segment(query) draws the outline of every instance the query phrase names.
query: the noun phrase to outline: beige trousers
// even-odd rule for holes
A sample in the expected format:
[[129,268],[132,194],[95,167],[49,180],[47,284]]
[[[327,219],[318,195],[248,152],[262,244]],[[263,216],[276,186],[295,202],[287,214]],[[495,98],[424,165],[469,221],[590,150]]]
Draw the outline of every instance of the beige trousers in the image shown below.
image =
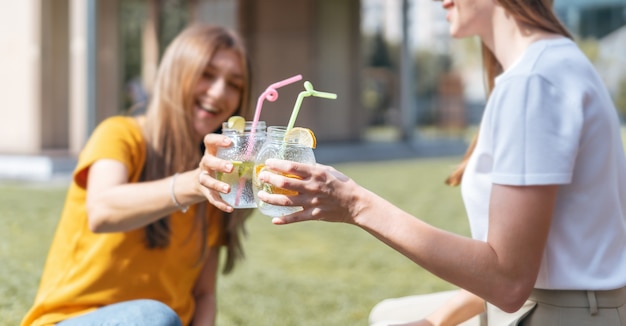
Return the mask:
[[626,287],[620,289],[605,291],[589,291],[545,290],[535,289],[530,296],[530,300],[537,302],[536,308],[518,325],[530,326],[543,325],[569,325],[574,326],[583,325],[626,326]]

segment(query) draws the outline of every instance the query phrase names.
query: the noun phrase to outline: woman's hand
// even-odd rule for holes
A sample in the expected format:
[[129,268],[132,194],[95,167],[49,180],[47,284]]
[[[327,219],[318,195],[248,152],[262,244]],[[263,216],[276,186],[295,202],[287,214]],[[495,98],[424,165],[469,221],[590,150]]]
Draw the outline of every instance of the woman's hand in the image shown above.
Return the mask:
[[201,186],[200,190],[212,205],[225,212],[232,212],[234,208],[229,205],[221,198],[220,193],[227,193],[231,190],[228,184],[220,181],[215,178],[216,172],[230,173],[233,169],[233,164],[229,161],[217,158],[216,154],[219,147],[226,147],[230,146],[232,142],[228,137],[218,134],[207,134],[204,138],[205,152],[200,162],[199,167],[200,172],[198,176],[198,180]]
[[[299,195],[289,196],[278,194],[270,194],[264,191],[258,193],[259,199],[270,204],[282,206],[302,206],[304,210],[285,216],[272,219],[273,224],[283,224],[311,220],[320,220],[334,222],[354,223],[354,219],[362,208],[364,201],[360,200],[363,189],[352,180],[332,167],[320,164],[312,165],[282,160],[270,159],[265,162],[266,168],[272,172],[262,172],[258,175],[260,180],[280,188],[296,191]],[[292,178],[284,175],[293,175],[299,178]]]

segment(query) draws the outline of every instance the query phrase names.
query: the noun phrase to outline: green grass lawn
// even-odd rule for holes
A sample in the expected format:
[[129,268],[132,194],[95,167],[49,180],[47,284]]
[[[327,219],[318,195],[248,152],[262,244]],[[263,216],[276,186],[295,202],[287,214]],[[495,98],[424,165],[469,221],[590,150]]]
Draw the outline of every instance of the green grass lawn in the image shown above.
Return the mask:
[[18,325],[21,318],[26,312],[33,300],[49,244],[53,235],[65,196],[65,187],[44,187],[31,185],[23,186],[2,184],[0,188],[0,325]]
[[[435,277],[360,229],[348,225],[314,222],[283,226],[273,226],[269,218],[255,213],[248,222],[248,236],[245,241],[247,257],[232,274],[220,277],[218,285],[218,325],[366,325],[370,309],[378,302],[386,298],[450,289],[451,285]],[[66,188],[62,186],[48,186],[0,184],[0,216],[2,224],[0,231],[0,325],[17,325],[32,302],[45,258],[62,206]],[[366,163],[337,164],[337,168],[361,184],[409,212],[435,225],[457,233],[470,234],[458,189],[445,186],[442,182],[458,159],[448,159],[423,159]]]

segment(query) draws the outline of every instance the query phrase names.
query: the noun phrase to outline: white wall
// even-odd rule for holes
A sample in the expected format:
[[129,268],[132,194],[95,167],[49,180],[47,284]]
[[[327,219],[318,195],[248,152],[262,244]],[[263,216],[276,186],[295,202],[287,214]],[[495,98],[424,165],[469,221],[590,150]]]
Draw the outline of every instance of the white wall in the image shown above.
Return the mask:
[[40,35],[40,0],[21,0],[19,1],[0,1],[0,52],[0,153],[15,154],[30,154],[37,153],[40,148],[40,138],[39,113],[41,88],[40,72],[41,60]]

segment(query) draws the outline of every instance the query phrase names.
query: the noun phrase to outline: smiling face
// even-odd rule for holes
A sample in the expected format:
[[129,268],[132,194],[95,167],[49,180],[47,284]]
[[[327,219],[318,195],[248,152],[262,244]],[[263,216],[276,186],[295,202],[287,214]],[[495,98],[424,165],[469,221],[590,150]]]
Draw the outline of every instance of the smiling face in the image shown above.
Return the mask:
[[495,0],[444,0],[442,6],[447,12],[446,18],[450,24],[450,34],[455,38],[462,38],[470,36],[478,36],[482,38],[488,36],[492,33],[492,23],[493,11],[496,5]]
[[194,128],[199,135],[204,135],[213,132],[219,128],[221,124],[236,112],[242,100],[243,90],[245,86],[244,73],[244,69],[240,55],[234,49],[219,49],[214,55],[207,65],[195,87],[194,94]]

